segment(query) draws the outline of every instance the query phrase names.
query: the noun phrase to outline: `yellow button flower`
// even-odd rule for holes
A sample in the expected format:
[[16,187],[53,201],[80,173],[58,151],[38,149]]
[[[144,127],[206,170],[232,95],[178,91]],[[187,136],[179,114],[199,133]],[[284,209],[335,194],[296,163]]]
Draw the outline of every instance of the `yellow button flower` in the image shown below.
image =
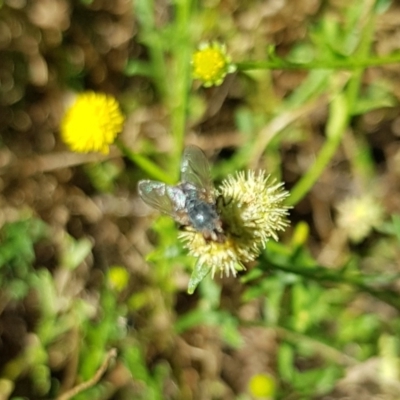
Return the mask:
[[73,151],[82,153],[95,152],[100,152],[106,154],[109,152],[109,146],[114,142],[117,135],[121,132],[124,122],[124,118],[117,101],[113,96],[101,93],[89,92],[85,92],[78,95],[73,105],[67,111],[61,123],[61,135],[62,139],[69,147]]
[[201,45],[199,49],[192,55],[193,78],[202,81],[204,87],[216,86],[220,85],[223,81],[226,75],[235,71],[236,67],[231,61],[230,57],[227,55],[225,45],[214,42]]

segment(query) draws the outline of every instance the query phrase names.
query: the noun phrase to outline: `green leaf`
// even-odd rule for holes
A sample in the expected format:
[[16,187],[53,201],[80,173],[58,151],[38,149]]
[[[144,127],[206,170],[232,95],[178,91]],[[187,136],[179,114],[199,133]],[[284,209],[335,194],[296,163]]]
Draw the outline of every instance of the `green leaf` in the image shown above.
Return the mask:
[[282,343],[278,351],[278,369],[280,378],[289,382],[293,379],[295,371],[294,370],[294,353],[293,348],[290,344]]
[[352,110],[351,109],[353,115],[362,115],[372,110],[389,107],[393,107],[396,103],[396,101],[391,92],[390,88],[386,87],[385,83],[379,81],[372,84],[364,91],[362,96],[358,99]]
[[124,71],[127,76],[138,76],[136,75],[151,77],[153,74],[151,66],[149,63],[137,60],[129,60],[126,65]]
[[209,266],[197,262],[195,266],[195,268],[190,278],[189,284],[188,287],[188,292],[189,294],[193,294],[196,288],[201,281],[207,276],[211,269]]
[[392,0],[377,0],[375,3],[375,12],[378,14],[382,14],[386,12],[392,4]]
[[33,219],[26,219],[7,224],[0,230],[0,267],[6,264],[18,266],[18,267],[31,265],[35,257],[33,246],[34,244],[45,237],[47,233],[47,227],[41,220]]
[[187,313],[179,318],[175,325],[175,329],[178,334],[180,334],[196,326],[202,325],[217,326],[219,319],[218,312],[214,310],[207,310],[197,309]]
[[346,96],[342,93],[336,93],[333,98],[330,105],[330,112],[327,125],[326,132],[328,138],[332,139],[340,137],[347,124],[349,111]]
[[79,240],[76,240],[70,236],[65,238],[63,252],[61,256],[61,264],[65,267],[69,269],[74,269],[80,265],[85,259],[89,254],[92,248],[92,244],[90,240],[86,238],[83,238]]

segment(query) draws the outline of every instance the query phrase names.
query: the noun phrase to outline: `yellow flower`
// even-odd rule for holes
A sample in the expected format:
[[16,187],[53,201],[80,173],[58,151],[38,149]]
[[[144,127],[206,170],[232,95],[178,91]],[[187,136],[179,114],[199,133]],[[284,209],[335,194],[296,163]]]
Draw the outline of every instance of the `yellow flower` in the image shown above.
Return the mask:
[[117,101],[113,96],[101,93],[89,92],[85,92],[78,95],[73,105],[67,111],[61,123],[61,135],[62,139],[69,147],[73,151],[82,153],[93,152],[100,152],[106,154],[109,152],[109,146],[114,142],[116,137],[123,127],[124,119]]
[[207,43],[200,45],[199,49],[192,55],[193,78],[202,81],[204,87],[216,86],[220,85],[223,81],[226,75],[235,71],[236,67],[231,61],[230,57],[227,55],[225,46],[215,42]]
[[108,281],[113,289],[114,289],[118,292],[120,292],[126,288],[129,282],[129,277],[130,277],[129,273],[126,269],[125,267],[119,266],[113,266],[109,268],[107,275]]
[[205,240],[202,233],[194,231],[184,231],[179,234],[179,238],[184,241],[185,247],[189,250],[189,254],[197,258],[197,262],[189,283],[188,293],[192,293],[200,281],[211,271],[212,277],[218,271],[222,274],[236,276],[237,271],[245,269],[243,264],[253,260],[260,254],[266,243],[271,238],[278,240],[277,231],[283,231],[289,224],[287,219],[288,207],[284,205],[284,200],[290,194],[282,188],[283,184],[272,180],[262,171],[257,174],[253,171],[248,171],[247,174],[240,172],[233,176],[229,176],[222,184],[217,193],[217,205],[219,214],[223,224],[225,240],[221,242]]
[[276,387],[275,389],[276,383],[272,376],[265,374],[256,374],[250,379],[249,386],[249,390],[252,396],[256,398],[260,398],[264,399],[268,398],[273,398],[275,393]]

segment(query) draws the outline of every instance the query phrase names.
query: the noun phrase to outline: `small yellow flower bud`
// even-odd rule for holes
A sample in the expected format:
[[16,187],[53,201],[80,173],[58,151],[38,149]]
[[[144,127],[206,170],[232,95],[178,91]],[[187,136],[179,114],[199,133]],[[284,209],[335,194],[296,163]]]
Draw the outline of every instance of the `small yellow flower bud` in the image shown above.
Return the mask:
[[236,71],[236,66],[231,61],[230,57],[227,55],[225,46],[215,42],[202,44],[196,52],[192,55],[193,78],[202,81],[204,87],[217,86],[221,84],[227,74]]

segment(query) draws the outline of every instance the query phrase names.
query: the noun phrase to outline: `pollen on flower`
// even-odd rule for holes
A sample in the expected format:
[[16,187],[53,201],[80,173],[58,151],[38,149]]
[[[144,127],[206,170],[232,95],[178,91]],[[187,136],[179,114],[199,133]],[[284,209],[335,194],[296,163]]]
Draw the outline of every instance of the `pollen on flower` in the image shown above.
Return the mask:
[[235,71],[236,67],[231,61],[230,57],[227,55],[225,46],[215,42],[204,44],[192,55],[193,78],[202,81],[204,87],[216,86],[220,85],[223,81],[226,75]]
[[91,152],[100,152],[106,154],[109,152],[109,146],[114,142],[117,135],[121,132],[124,122],[124,118],[117,101],[113,96],[101,93],[89,92],[85,92],[78,95],[74,103],[66,112],[61,123],[61,135],[62,139],[69,147],[72,151],[84,153]]
[[240,172],[224,180],[217,192],[217,205],[226,238],[222,243],[213,241],[206,241],[200,232],[192,231],[181,232],[180,237],[183,241],[190,254],[198,259],[191,279],[195,279],[197,274],[205,275],[206,270],[212,273],[212,277],[216,273],[235,276],[238,271],[244,269],[244,263],[254,260],[261,252],[270,238],[278,241],[278,232],[284,230],[289,224],[287,217],[289,208],[283,204],[289,193],[283,189],[283,183],[279,183],[273,180],[262,171],[256,174],[253,170],[246,173]]
[[179,238],[183,240],[191,255],[197,258],[196,268],[194,269],[201,270],[206,267],[213,277],[217,271],[228,276],[236,276],[237,270],[243,270],[244,268],[239,255],[245,260],[252,256],[247,251],[247,249],[238,247],[236,242],[231,237],[227,237],[225,241],[221,243],[212,241],[206,242],[201,232],[191,231],[184,231],[179,234]]

